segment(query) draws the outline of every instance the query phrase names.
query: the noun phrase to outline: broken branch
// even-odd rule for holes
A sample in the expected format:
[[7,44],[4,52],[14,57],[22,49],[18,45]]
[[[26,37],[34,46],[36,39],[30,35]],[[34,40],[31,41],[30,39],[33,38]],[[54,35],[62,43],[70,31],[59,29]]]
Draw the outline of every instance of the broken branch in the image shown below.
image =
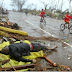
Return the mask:
[[43,56],[45,59],[55,67],[58,66],[50,60],[45,56]]
[[53,47],[55,48],[50,48],[49,46],[48,50],[53,50],[59,47],[57,46]]
[[9,71],[13,71],[14,70],[13,67],[17,70],[25,69],[30,68],[32,68],[36,65],[34,64],[30,64],[28,65],[23,65],[10,67],[0,68],[0,71],[6,71],[4,70]]

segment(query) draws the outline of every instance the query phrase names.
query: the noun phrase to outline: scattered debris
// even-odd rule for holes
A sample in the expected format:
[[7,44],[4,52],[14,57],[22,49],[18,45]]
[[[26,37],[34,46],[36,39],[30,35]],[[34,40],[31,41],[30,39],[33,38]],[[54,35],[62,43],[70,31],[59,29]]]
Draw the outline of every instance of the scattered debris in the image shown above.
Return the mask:
[[62,47],[66,48],[67,44],[66,44],[62,42]]
[[30,68],[32,68],[36,65],[34,64],[30,64],[28,65],[24,65],[18,66],[8,67],[4,68],[0,68],[0,71],[14,71],[14,69],[17,70],[25,69]]
[[24,39],[31,40],[45,40],[54,41],[58,41],[59,39],[60,38],[48,37],[33,37],[29,36]]
[[67,39],[64,41],[69,42],[69,40]]
[[[47,60],[47,64],[52,67],[41,67],[42,64],[39,62],[38,64],[39,58],[38,59],[37,64],[24,65],[20,66],[12,66],[10,63],[11,67],[4,68],[0,68],[0,71],[15,71],[23,69],[29,68],[30,71],[70,71],[70,67],[69,67],[62,65],[58,65],[55,63],[54,63],[45,56],[42,57]],[[22,40],[26,40],[33,41],[45,44],[47,44],[43,41],[40,40],[47,40],[52,42],[53,41],[60,41],[61,39],[53,37],[37,37],[27,36],[21,35],[14,33],[7,32],[1,31],[0,32],[0,39],[2,39],[6,41],[7,41],[7,39],[11,41],[11,43],[16,42],[15,41],[15,40],[18,41]],[[0,26],[1,26],[13,29],[19,30],[20,28],[18,25],[18,24],[10,22],[6,19],[4,17],[5,21],[0,20]],[[68,44],[64,42],[62,42],[62,45],[65,49],[67,45],[68,45],[70,44]],[[4,64],[10,61],[8,60],[7,60],[3,62],[2,60],[2,64]],[[66,37],[63,38],[67,41],[65,42],[69,42],[70,41],[66,39]],[[68,60],[72,59],[71,58],[69,54]],[[49,48],[50,46],[50,44],[48,44]],[[13,38],[14,38],[14,39],[13,40]],[[72,45],[70,45],[70,46],[71,46]],[[50,49],[51,49],[52,48],[50,48]],[[40,60],[41,62],[41,59]],[[12,42],[12,41],[13,41],[13,42]]]
[[68,46],[72,47],[72,45],[71,45],[67,43],[62,41],[62,42]]
[[5,17],[1,17],[0,20],[0,26],[1,26],[13,29],[19,30],[20,28],[17,23],[8,22],[10,21]]

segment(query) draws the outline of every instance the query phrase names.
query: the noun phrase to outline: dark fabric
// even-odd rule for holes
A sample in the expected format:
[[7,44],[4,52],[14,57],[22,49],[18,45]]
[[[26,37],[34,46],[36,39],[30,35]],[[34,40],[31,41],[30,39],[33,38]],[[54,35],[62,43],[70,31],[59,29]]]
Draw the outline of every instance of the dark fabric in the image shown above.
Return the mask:
[[43,46],[39,43],[30,43],[33,45],[33,49],[32,52],[37,52],[41,50],[47,50],[46,46]]
[[[28,59],[22,58],[22,56],[26,56],[30,55],[30,49],[30,45],[26,43],[14,43],[16,44],[12,44],[8,46],[9,48],[9,54],[11,58],[13,58],[18,61],[28,62],[32,62],[33,61]],[[37,52],[41,50],[47,50],[47,48],[46,47],[41,45],[42,44],[36,43],[31,43],[33,47],[33,50],[31,52]],[[4,49],[3,52],[5,54],[4,52],[6,51]],[[5,49],[7,48],[2,48]]]
[[30,48],[29,44],[25,43],[17,43],[9,45],[9,54],[11,57],[12,58],[13,58],[18,61],[28,62],[32,62],[32,60],[30,60],[22,58],[22,56],[26,56],[30,55]]
[[14,23],[16,24],[13,24],[12,28],[14,28],[19,29],[19,28],[18,24]]
[[9,46],[5,46],[1,51],[2,54],[4,54],[8,55],[9,53]]

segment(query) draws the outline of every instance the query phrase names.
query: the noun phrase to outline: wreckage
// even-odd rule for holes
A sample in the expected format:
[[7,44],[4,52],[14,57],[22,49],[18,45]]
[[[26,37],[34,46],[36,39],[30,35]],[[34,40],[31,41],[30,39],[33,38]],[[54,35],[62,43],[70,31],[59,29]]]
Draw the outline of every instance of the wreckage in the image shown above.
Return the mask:
[[[17,26],[12,27],[14,26],[13,25],[16,23],[12,23],[8,21],[9,20],[4,17],[4,19],[3,21],[1,17],[0,21],[1,19],[0,24],[0,38],[2,42],[1,42],[0,46],[0,50],[2,50],[2,48],[8,45],[10,45],[9,39],[10,40],[13,42],[14,41],[9,38],[14,38],[16,40],[15,43],[19,43],[21,39],[22,40],[27,40],[31,41],[38,40],[44,40],[55,41],[59,41],[60,39],[52,37],[34,37],[28,36],[28,34],[26,32],[20,31],[15,28],[13,28]],[[28,70],[32,71],[47,71],[47,69],[47,68],[42,68],[40,67],[42,66],[37,63],[39,62],[32,64],[28,63],[30,62],[27,63],[23,62],[19,62],[12,59],[10,59],[8,55],[0,54],[1,58],[0,56],[0,65],[1,63],[0,71],[16,71],[24,69],[26,69],[22,71],[28,71],[26,70],[30,71]],[[47,61],[48,65],[52,66],[49,68],[48,69],[52,69],[50,70],[55,69],[57,69],[57,67],[59,72],[59,70],[66,71],[70,71],[70,67],[62,65],[57,65],[57,64],[52,62],[51,60],[47,58],[45,54],[44,55],[43,51],[38,51],[40,52],[33,52],[32,51],[31,56],[27,57],[29,56],[23,58],[32,59],[39,58],[37,59],[38,61],[40,57],[40,60],[43,58]],[[50,48],[51,50],[51,47],[47,47]],[[38,70],[37,68],[38,66]],[[34,70],[33,69],[34,67]]]

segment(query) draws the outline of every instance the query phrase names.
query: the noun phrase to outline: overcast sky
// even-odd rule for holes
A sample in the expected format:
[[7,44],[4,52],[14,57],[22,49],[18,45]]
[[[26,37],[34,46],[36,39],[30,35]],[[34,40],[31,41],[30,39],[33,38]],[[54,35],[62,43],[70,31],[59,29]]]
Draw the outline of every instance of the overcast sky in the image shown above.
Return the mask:
[[[24,8],[33,8],[31,9],[37,8],[35,9],[40,10],[45,7],[44,6],[41,2],[40,2],[40,0],[30,0],[26,0],[26,5],[25,3]],[[17,9],[14,7],[10,6],[11,2],[11,0],[4,0],[3,6],[5,7],[3,8],[7,8],[8,10]],[[64,0],[65,2],[63,7],[63,11],[69,8],[69,5],[68,0]],[[41,1],[43,1],[47,4],[51,4],[50,3],[51,0],[42,0]],[[31,4],[35,4],[33,6],[29,5]],[[54,3],[53,1],[53,3],[52,6]],[[60,1],[61,1],[62,0],[60,0]]]

